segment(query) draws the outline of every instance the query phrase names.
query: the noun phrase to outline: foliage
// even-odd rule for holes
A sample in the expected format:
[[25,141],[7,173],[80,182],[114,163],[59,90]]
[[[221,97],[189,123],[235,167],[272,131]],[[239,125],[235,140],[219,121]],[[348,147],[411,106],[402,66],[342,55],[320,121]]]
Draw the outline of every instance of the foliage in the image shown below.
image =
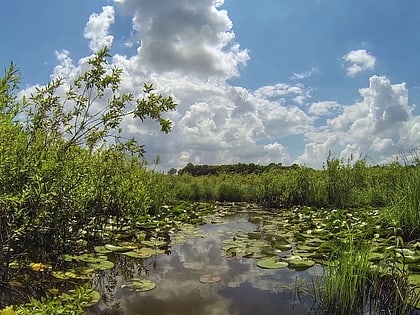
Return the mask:
[[389,208],[391,213],[388,213],[388,218],[400,229],[404,239],[409,240],[419,239],[420,235],[420,165],[409,167],[405,170],[405,175],[401,181],[395,196],[395,203]]
[[137,220],[153,209],[161,206],[168,195],[168,191],[157,174],[146,172],[142,157],[145,148],[133,139],[125,139],[122,135],[121,121],[130,118],[140,123],[149,118],[157,122],[162,132],[167,133],[171,128],[171,121],[163,117],[164,113],[175,108],[176,104],[170,96],[166,97],[154,93],[152,85],[144,84],[142,97],[136,99],[132,93],[121,93],[120,88],[122,70],[108,66],[109,49],[105,48],[89,59],[82,72],[72,81],[56,78],[43,87],[37,87],[33,94],[18,101],[15,92],[18,82],[18,73],[14,65],[9,66],[0,82],[0,200],[0,281],[8,281],[9,263],[15,259],[53,260],[63,252],[72,250],[83,234],[87,238],[95,236],[109,215],[117,216],[118,220]]
[[68,293],[64,293],[58,296],[49,296],[42,298],[39,300],[32,298],[29,303],[17,307],[16,314],[23,315],[42,315],[49,314],[53,315],[64,314],[81,315],[86,314],[86,308],[97,303],[100,296],[89,284],[85,284]]
[[[320,283],[315,284],[314,296],[319,305],[319,314],[337,314],[341,315],[352,314],[378,314],[384,312],[388,314],[411,314],[419,299],[418,295],[408,283],[408,273],[398,267],[398,261],[394,250],[388,251],[379,265],[372,264],[371,259],[372,246],[361,239],[356,239],[356,232],[348,228],[346,237],[341,241],[336,241],[335,249],[332,254],[326,267],[325,272]],[[395,246],[399,247],[398,241]]]

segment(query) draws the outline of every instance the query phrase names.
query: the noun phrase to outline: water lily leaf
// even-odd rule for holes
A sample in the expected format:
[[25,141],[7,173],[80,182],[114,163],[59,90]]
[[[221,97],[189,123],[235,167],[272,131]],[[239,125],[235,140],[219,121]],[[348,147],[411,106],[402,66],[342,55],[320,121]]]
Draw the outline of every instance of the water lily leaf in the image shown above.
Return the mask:
[[281,251],[282,250],[278,250],[270,246],[262,246],[261,249],[261,253],[269,256],[277,256]]
[[95,270],[108,270],[114,268],[114,263],[110,261],[106,260],[102,260],[94,263],[90,263],[89,266],[91,268]]
[[277,257],[271,257],[269,258],[268,258],[260,260],[257,262],[257,266],[266,269],[277,269],[284,268],[288,266],[288,263],[284,261],[280,261]]
[[109,258],[107,256],[103,255],[98,255],[94,253],[90,253],[88,254],[84,254],[77,256],[75,256],[75,260],[90,263],[100,263],[101,261],[105,261]]
[[58,279],[66,280],[71,279],[79,279],[90,280],[93,278],[94,274],[94,269],[90,268],[73,268],[75,269],[70,269],[66,271],[52,271],[51,274],[54,277]]
[[108,249],[104,246],[95,246],[94,249],[95,252],[99,254],[107,254],[112,252],[112,251]]
[[113,252],[125,252],[130,251],[134,248],[129,247],[119,246],[117,246],[109,244],[105,244],[104,247],[108,250],[112,251]]
[[248,238],[251,239],[255,239],[257,240],[261,239],[262,235],[262,233],[260,232],[255,231],[253,232],[248,232]]
[[288,244],[285,244],[275,243],[274,246],[276,249],[283,251],[287,251],[292,249],[292,245]]
[[205,284],[212,284],[219,283],[221,281],[221,277],[216,275],[204,275],[200,277],[199,282]]
[[148,279],[134,278],[127,283],[122,285],[121,284],[121,288],[127,288],[130,290],[140,292],[144,292],[152,290],[156,287],[156,284],[152,281]]
[[154,248],[157,247],[161,247],[167,245],[167,243],[166,241],[155,239],[157,240],[146,240],[141,242],[143,245]]
[[289,267],[294,269],[303,270],[307,269],[315,265],[315,262],[312,260],[306,259],[302,259],[292,259],[287,261]]
[[155,254],[156,252],[154,249],[146,247],[145,247],[138,250],[122,253],[125,255],[135,258],[142,258],[140,259],[148,258]]

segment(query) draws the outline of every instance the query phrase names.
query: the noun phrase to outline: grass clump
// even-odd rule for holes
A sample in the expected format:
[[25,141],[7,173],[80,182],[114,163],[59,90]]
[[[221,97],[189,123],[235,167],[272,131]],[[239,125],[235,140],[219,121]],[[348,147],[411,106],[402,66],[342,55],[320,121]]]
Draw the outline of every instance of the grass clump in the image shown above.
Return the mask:
[[343,315],[352,314],[356,315],[369,314],[413,314],[415,307],[419,301],[419,295],[409,283],[408,273],[403,266],[399,267],[394,257],[385,257],[380,265],[375,265],[370,261],[371,247],[365,242],[360,241],[356,242],[353,234],[350,230],[345,239],[336,244],[330,261],[325,268],[325,272],[320,282],[315,285],[315,300],[318,306],[318,314],[332,314]]
[[352,236],[349,236],[344,242],[337,246],[334,253],[334,258],[325,269],[325,273],[319,287],[317,287],[318,295],[316,299],[319,303],[321,313],[342,315],[349,314],[363,314],[363,308],[367,303],[366,290],[368,286],[368,279],[371,271],[368,256],[368,249],[365,247],[359,247],[355,244]]
[[402,235],[405,240],[409,240],[418,239],[420,236],[420,165],[407,169],[407,173],[404,177],[397,192],[395,204],[391,208],[391,217],[396,220],[397,226],[401,231]]

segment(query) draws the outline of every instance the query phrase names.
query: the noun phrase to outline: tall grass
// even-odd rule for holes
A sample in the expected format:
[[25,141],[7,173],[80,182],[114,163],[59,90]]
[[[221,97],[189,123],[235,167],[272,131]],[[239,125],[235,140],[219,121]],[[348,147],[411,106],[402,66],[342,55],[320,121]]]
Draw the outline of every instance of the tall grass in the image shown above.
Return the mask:
[[395,219],[398,226],[401,230],[404,239],[408,240],[412,240],[420,237],[420,165],[406,169],[406,174],[402,179],[400,187],[397,191],[395,204],[391,208],[391,216]]
[[[318,314],[352,315],[377,314],[388,314],[393,315],[412,314],[419,300],[419,294],[413,290],[408,281],[408,273],[402,268],[397,265],[395,257],[385,257],[381,265],[375,265],[369,260],[371,249],[367,242],[355,241],[353,233],[350,229],[345,239],[338,242],[333,252],[330,263],[325,267],[325,272],[320,282],[314,285],[314,296],[318,306]],[[390,252],[395,254],[395,250]]]
[[351,234],[335,248],[332,261],[326,268],[321,284],[316,288],[317,294],[316,298],[320,306],[321,313],[342,315],[351,314],[363,314],[363,310],[367,302],[367,297],[366,293],[368,285],[369,277],[371,272],[370,263],[368,259],[369,251],[367,247],[356,245]]

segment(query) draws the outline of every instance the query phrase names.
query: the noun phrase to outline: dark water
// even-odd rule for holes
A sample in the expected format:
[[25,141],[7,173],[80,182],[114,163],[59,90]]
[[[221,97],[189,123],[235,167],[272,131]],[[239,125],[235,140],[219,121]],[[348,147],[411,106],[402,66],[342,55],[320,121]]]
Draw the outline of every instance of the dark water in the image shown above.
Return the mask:
[[[300,280],[305,279],[314,267],[305,272],[298,272],[287,269],[268,270],[257,267],[255,259],[245,258],[226,259],[221,248],[222,241],[227,238],[231,238],[235,231],[253,231],[257,227],[247,221],[247,215],[243,214],[229,218],[225,224],[208,224],[200,227],[201,236],[188,239],[185,243],[172,245],[171,254],[162,254],[146,259],[142,265],[141,260],[128,258],[117,255],[117,265],[114,271],[105,272],[95,285],[104,293],[103,297],[104,301],[95,307],[91,314],[111,314],[146,315],[150,314],[165,315],[194,315],[198,314],[209,315],[227,314],[240,315],[262,314],[267,315],[308,314],[310,306],[310,301],[301,301],[295,292]],[[133,292],[119,286],[127,279],[134,276],[140,276],[149,278],[157,284],[156,289],[146,292]],[[199,283],[200,276],[210,274],[220,276],[222,280],[218,283],[211,285]]]

